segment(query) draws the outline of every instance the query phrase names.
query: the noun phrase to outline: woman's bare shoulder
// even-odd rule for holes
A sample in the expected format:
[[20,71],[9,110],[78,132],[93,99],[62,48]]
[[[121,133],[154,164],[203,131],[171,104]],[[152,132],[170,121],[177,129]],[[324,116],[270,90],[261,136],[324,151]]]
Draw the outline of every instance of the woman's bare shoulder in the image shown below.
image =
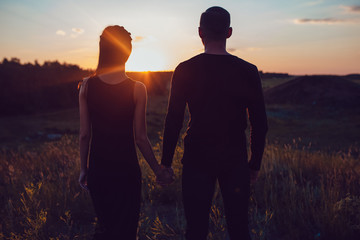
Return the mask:
[[90,78],[91,77],[87,77],[83,78],[79,83],[79,87],[78,85],[79,90],[79,94],[82,95],[86,94],[87,90],[88,82]]
[[134,90],[136,94],[142,94],[146,93],[146,87],[144,83],[138,81],[134,81],[135,83],[135,85]]
[[135,102],[137,102],[141,99],[146,99],[147,97],[147,93],[145,84],[142,84],[144,83],[137,81],[133,81],[135,82],[134,91],[134,98]]

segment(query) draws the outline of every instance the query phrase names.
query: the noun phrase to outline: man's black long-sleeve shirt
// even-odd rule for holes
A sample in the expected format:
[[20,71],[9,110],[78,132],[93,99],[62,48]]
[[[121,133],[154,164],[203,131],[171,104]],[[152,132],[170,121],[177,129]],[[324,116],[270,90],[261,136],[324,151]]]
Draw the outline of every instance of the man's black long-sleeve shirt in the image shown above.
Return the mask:
[[[259,170],[264,149],[267,126],[267,121],[261,82],[257,67],[233,55],[216,55],[203,53],[179,64],[175,70],[172,78],[168,112],[166,117],[163,144],[163,155],[161,163],[166,166],[171,166],[174,153],[183,123],[186,104],[188,105],[191,120],[189,122],[184,144],[184,150],[183,163],[201,166],[214,165],[210,168],[216,168],[222,165],[230,166],[239,162],[247,162],[247,151],[245,130],[247,126],[247,112],[249,117],[250,127],[250,137],[251,155],[248,168],[255,170]],[[216,162],[209,161],[214,156],[218,156]]]

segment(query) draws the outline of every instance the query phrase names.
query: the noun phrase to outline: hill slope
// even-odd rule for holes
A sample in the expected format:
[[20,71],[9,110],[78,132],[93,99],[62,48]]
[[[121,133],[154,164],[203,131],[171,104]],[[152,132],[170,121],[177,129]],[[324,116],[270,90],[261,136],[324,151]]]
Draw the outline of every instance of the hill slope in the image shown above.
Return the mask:
[[265,100],[267,104],[284,104],[307,105],[314,105],[322,107],[349,108],[360,108],[360,85],[342,78],[344,77],[336,76],[314,75],[312,76],[302,76],[282,84],[269,89],[264,92]]

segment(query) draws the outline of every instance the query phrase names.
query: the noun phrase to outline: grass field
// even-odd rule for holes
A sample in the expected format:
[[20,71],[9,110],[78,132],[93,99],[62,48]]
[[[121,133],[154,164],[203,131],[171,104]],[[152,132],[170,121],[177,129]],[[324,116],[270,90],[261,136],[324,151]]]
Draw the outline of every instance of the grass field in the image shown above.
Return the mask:
[[[288,240],[324,239],[329,240],[358,239],[360,231],[360,161],[359,157],[360,115],[349,112],[329,112],[295,106],[273,106],[267,106],[269,125],[268,142],[264,155],[263,163],[258,183],[252,187],[249,215],[251,232],[253,239]],[[79,171],[79,157],[77,133],[78,125],[78,109],[70,109],[27,116],[6,117],[0,118],[0,223],[0,239],[89,239],[93,233],[96,220],[88,193],[81,190],[77,182]],[[175,155],[174,169],[176,176],[175,183],[163,189],[154,184],[154,177],[142,157],[139,155],[143,176],[143,201],[140,220],[139,239],[143,240],[156,239],[184,239],[185,222],[182,209],[180,185],[181,167],[180,161],[183,150],[181,140]],[[148,133],[158,159],[160,159],[162,127],[167,107],[167,96],[150,96],[148,107]],[[209,239],[226,239],[226,227],[220,195],[217,190],[212,208]],[[268,81],[264,87],[270,87],[283,82],[277,79],[272,82]]]

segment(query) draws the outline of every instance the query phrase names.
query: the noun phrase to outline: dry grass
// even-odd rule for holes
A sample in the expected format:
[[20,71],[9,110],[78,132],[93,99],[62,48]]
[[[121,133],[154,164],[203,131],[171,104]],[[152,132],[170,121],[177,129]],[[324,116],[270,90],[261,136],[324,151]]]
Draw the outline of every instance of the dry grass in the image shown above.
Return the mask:
[[[312,151],[311,147],[299,148],[295,142],[290,145],[268,145],[265,151],[263,165],[259,181],[252,189],[250,209],[250,228],[254,239],[310,239],[354,239],[360,232],[360,161],[351,148],[348,152],[326,153],[319,151]],[[40,146],[29,149],[19,149],[15,151],[3,150],[0,154],[0,212],[1,226],[0,239],[87,239],[91,236],[96,221],[88,194],[80,189],[77,182],[79,167],[79,156],[76,136],[64,136],[61,140],[45,143]],[[163,189],[154,184],[154,176],[141,157],[140,162],[143,172],[143,202],[140,221],[139,239],[184,239],[185,222],[182,209],[180,185],[181,165],[179,161],[183,150],[179,145],[176,153],[174,166],[176,175],[175,183]],[[211,212],[210,230],[209,239],[225,239],[226,227],[220,195],[217,190]],[[155,152],[159,158],[160,152],[160,144],[156,143]]]

